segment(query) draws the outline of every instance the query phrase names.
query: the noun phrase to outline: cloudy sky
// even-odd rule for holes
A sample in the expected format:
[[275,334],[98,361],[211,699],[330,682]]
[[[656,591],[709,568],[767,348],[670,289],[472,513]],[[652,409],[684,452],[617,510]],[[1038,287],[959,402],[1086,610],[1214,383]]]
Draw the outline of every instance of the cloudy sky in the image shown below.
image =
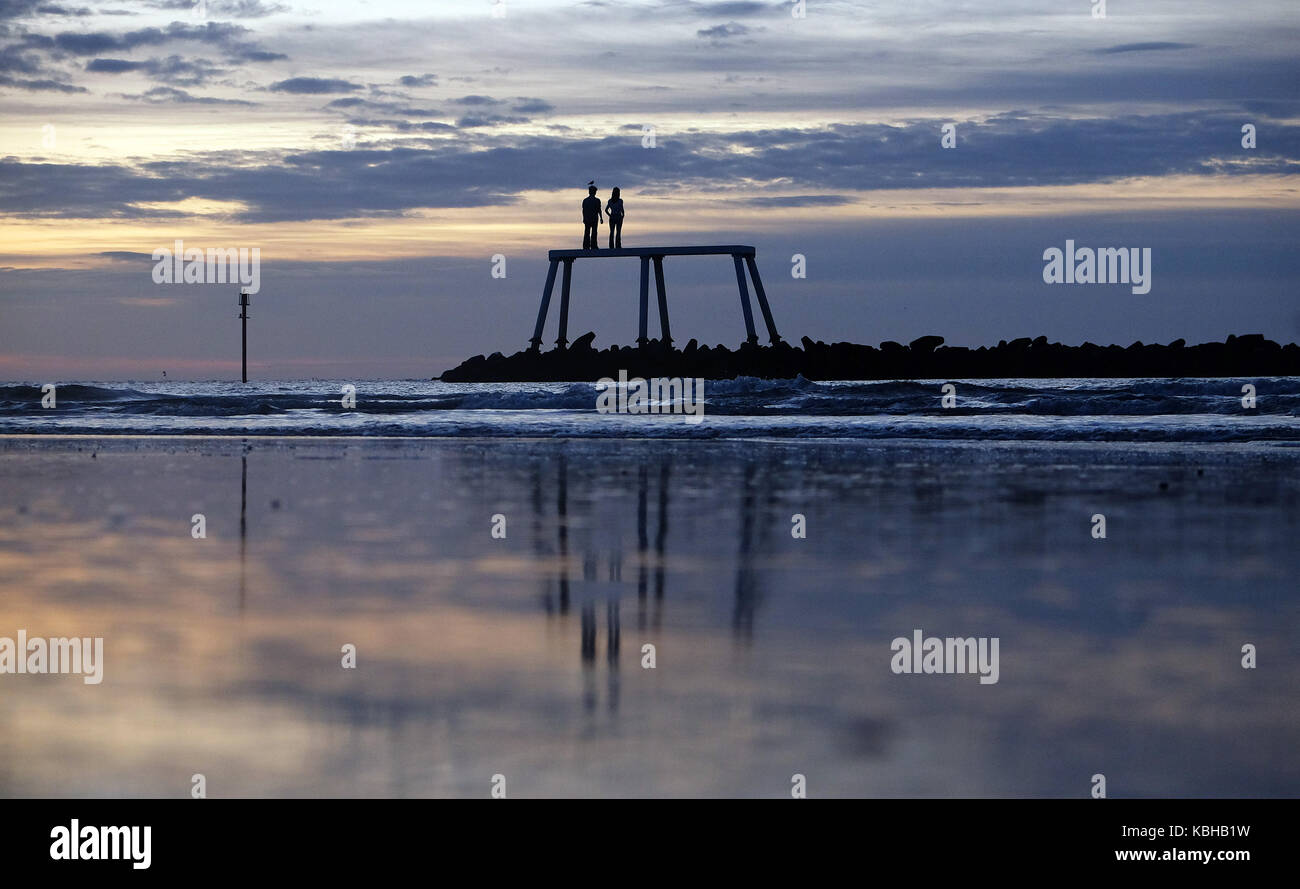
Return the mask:
[[[802,11],[783,1],[350,0],[346,2],[246,0],[0,0],[0,378],[23,379],[228,378],[239,373],[235,287],[154,283],[152,252],[162,246],[259,248],[262,279],[249,322],[253,372],[260,377],[430,377],[476,352],[515,351],[530,337],[549,248],[581,246],[579,206],[588,179],[625,192],[625,244],[753,243],[782,334],[874,343],[936,333],[965,346],[1042,334],[1066,342],[1199,341],[1255,331],[1286,342],[1300,339],[1300,167],[1300,4],[1292,0],[1107,0],[1105,17],[1094,15],[1095,0],[806,0]],[[744,334],[731,264],[721,258],[676,258],[665,263],[675,337],[738,345]],[[599,346],[636,337],[636,260],[577,264],[570,336],[594,329]],[[1043,284],[1043,251],[1070,238],[1084,246],[1151,247],[1153,288],[1142,296],[1123,286]],[[807,278],[791,277],[793,254],[806,256]],[[491,277],[493,254],[506,256],[506,278]],[[956,148],[941,147],[943,125],[956,125]],[[1255,127],[1256,148],[1243,148],[1243,125]]]

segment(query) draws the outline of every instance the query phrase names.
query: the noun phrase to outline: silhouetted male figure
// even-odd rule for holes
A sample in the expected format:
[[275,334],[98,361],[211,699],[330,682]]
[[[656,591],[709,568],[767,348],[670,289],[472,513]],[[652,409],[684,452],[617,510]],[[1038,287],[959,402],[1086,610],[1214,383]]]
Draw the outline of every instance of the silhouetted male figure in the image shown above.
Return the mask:
[[597,190],[594,185],[589,185],[589,195],[582,203],[582,210],[584,226],[583,249],[598,249],[598,226],[603,218],[601,202],[596,196]]

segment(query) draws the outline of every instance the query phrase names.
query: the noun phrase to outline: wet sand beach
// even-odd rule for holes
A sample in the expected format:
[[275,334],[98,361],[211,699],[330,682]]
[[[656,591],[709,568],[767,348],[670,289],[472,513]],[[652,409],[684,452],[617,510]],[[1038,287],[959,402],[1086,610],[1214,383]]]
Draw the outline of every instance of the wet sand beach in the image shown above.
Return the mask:
[[[0,795],[188,797],[193,774],[206,776],[208,796],[487,797],[493,775],[504,775],[510,796],[789,796],[793,774],[806,775],[809,796],[944,796],[1087,797],[1094,773],[1106,774],[1109,796],[1294,796],[1300,793],[1296,576],[1300,563],[1300,450],[1281,445],[1075,442],[536,440],[15,435],[0,441],[0,635],[103,636],[103,683],[62,675],[0,675]],[[982,685],[976,675],[907,675],[891,671],[891,641],[919,630],[942,637],[998,637],[999,681]],[[1258,669],[1242,669],[1244,643],[1258,647]],[[342,668],[342,646],[356,646],[356,669]],[[1091,534],[1096,513],[1106,515],[1106,539]],[[206,539],[192,537],[194,514],[204,515]],[[805,517],[806,539],[791,536],[795,514]]]

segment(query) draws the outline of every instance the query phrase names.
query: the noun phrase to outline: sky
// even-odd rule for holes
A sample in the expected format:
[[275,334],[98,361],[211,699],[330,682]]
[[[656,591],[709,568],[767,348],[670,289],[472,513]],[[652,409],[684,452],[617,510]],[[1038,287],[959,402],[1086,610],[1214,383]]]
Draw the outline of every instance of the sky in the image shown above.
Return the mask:
[[[174,247],[258,250],[260,282],[249,313],[250,375],[260,378],[430,378],[475,353],[516,352],[531,336],[550,249],[581,246],[580,203],[588,180],[624,191],[624,246],[751,243],[782,336],[875,343],[935,334],[967,347],[1038,334],[1063,342],[1203,341],[1256,332],[1286,343],[1300,339],[1300,96],[1300,5],[1292,0],[1105,0],[1045,0],[861,2],[453,0],[285,3],[262,0],[0,0],[0,379],[231,379],[239,375],[237,284],[155,282],[155,250]],[[670,257],[664,264],[674,338],[737,346],[745,337],[734,273],[726,257]],[[599,347],[636,339],[637,260],[576,263],[569,339],[591,329]],[[1152,249],[1151,287],[1045,284],[1043,251],[1069,240],[1085,246]],[[544,339],[557,337],[554,306]]]

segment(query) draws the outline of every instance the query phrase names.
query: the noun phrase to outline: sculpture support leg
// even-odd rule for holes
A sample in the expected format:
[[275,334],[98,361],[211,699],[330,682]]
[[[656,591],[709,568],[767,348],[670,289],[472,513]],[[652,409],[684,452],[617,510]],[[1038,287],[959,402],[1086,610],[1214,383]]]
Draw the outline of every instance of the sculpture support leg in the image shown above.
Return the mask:
[[733,258],[742,307],[747,336],[747,343],[756,344],[758,339],[755,331],[744,266],[740,255],[733,253]]
[[645,345],[648,341],[648,297],[649,267],[650,261],[648,256],[641,256],[639,303],[639,335],[637,341],[638,345]]
[[530,351],[539,351],[542,341],[542,334],[553,289],[558,264],[558,260],[551,260],[548,272],[533,336],[530,340]]
[[756,265],[755,257],[749,256],[745,259],[754,287],[755,294],[757,298],[769,336],[772,345],[782,341],[777,331],[767,298]]
[[664,345],[670,346],[672,342],[666,298],[665,285],[663,273],[663,256],[653,257],[661,330],[661,340]]
[[565,259],[563,264],[559,326],[559,335],[556,345],[562,349],[567,345],[567,329],[569,310],[571,276],[573,263],[573,259]]

